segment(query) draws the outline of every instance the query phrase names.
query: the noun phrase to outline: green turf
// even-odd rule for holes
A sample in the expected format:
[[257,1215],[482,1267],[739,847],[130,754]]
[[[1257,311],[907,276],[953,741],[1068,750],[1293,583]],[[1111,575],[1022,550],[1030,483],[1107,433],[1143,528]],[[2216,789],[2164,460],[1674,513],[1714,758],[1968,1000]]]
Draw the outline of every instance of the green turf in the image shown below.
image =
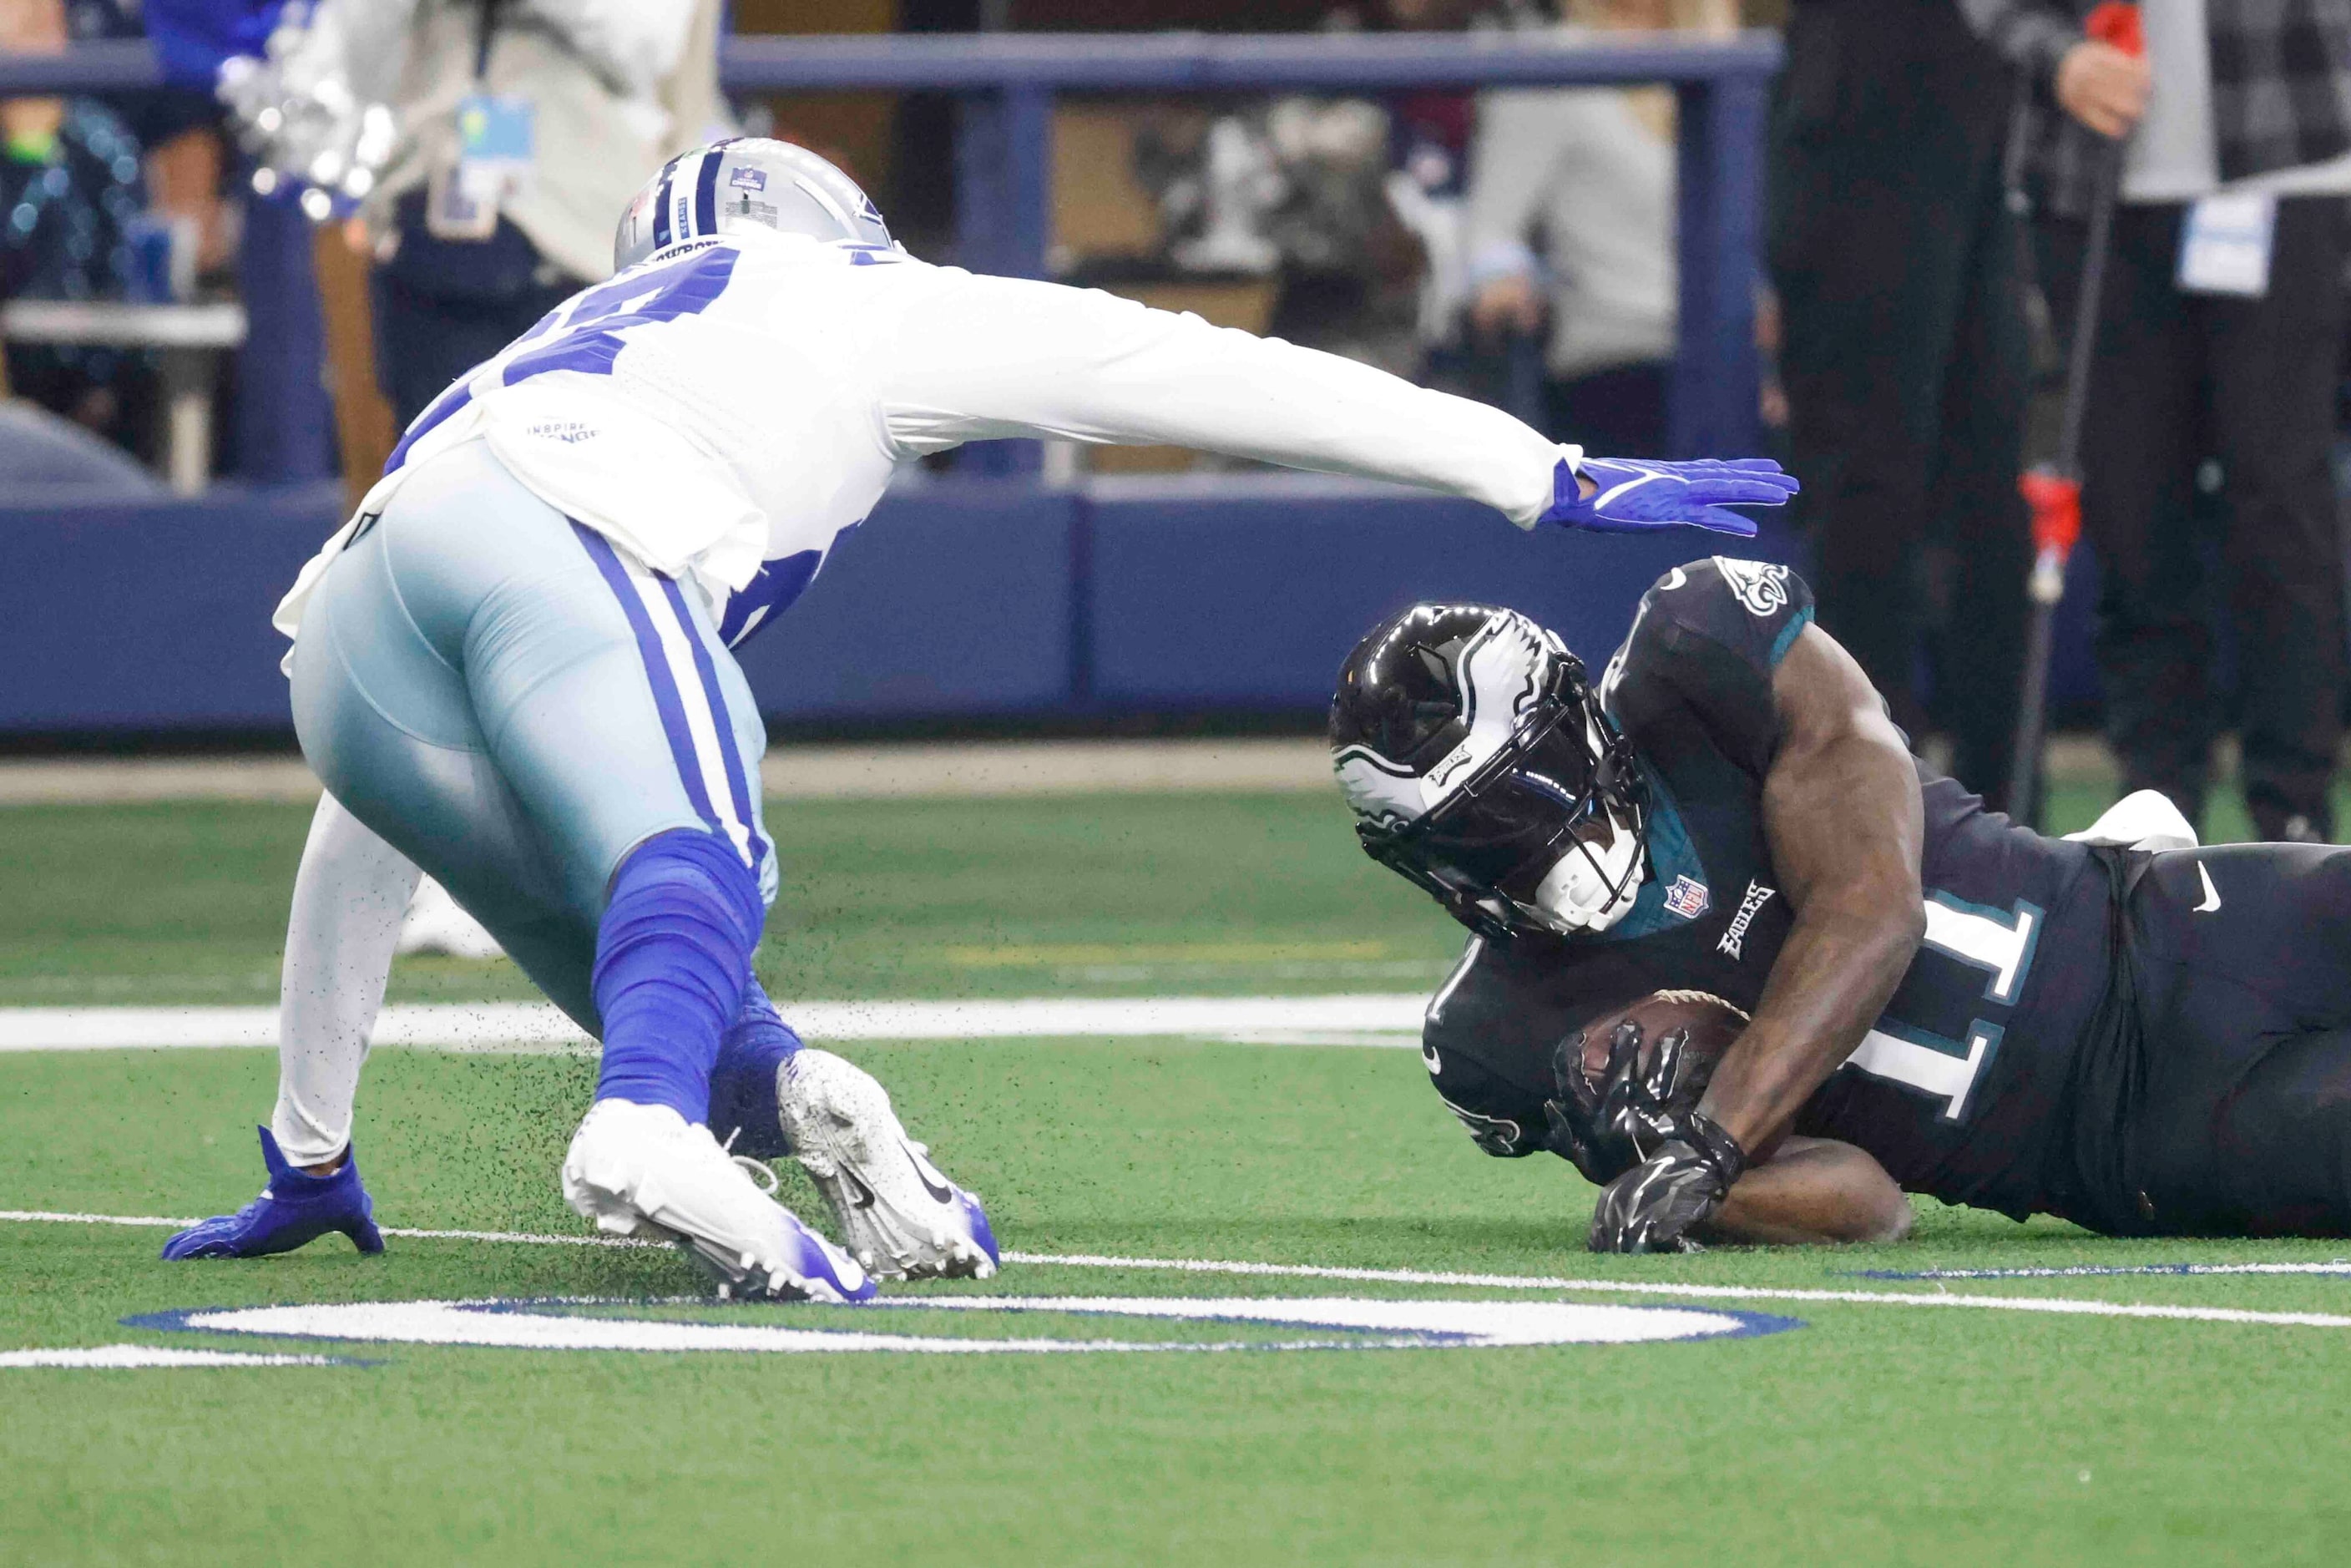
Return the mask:
[[[1360,854],[1336,795],[1113,797],[998,800],[770,802],[784,880],[758,964],[772,993],[784,998],[1264,993],[1429,989],[1460,946],[1457,926]],[[307,807],[216,803],[0,809],[0,1006],[272,1002],[287,896],[308,816]],[[518,999],[537,994],[511,965],[417,958],[397,967],[392,1000]],[[2072,780],[2053,790],[2052,816],[2058,831],[2086,825],[2111,797],[2096,780]],[[2216,842],[2249,831],[2236,795],[2216,794],[2209,827]],[[2351,794],[2337,808],[2351,822]]]
[[[372,1368],[0,1372],[7,1561],[650,1561],[749,1553],[913,1563],[1631,1563],[1636,1561],[2079,1563],[2335,1562],[2346,1535],[2344,1331],[1761,1301],[1807,1326],[1771,1336],[1698,1344],[1207,1356],[968,1357],[648,1355],[379,1346]],[[957,1174],[989,1196],[1007,1244],[1024,1249],[1843,1288],[1861,1268],[2334,1255],[2325,1246],[2102,1243],[2068,1229],[1931,1209],[1920,1241],[1898,1249],[1598,1260],[1572,1249],[1591,1195],[1558,1161],[1497,1162],[1478,1154],[1432,1100],[1411,1051],[1073,1042],[857,1049]],[[335,1241],[261,1264],[160,1264],[160,1231],[0,1222],[0,1347],[202,1340],[119,1327],[123,1315],[201,1305],[498,1294],[672,1295],[694,1281],[669,1254],[408,1240],[367,1261]],[[249,1124],[270,1092],[264,1051],[0,1057],[0,1206],[163,1214],[238,1202],[254,1185]],[[392,1053],[374,1063],[362,1112],[362,1148],[384,1218],[411,1226],[568,1230],[549,1174],[590,1078],[581,1060]],[[1969,1292],[2341,1311],[2351,1286],[2340,1279],[2137,1279],[1954,1284]],[[1480,1291],[1020,1266],[989,1287],[1027,1293],[1477,1294]]]
[[[1459,946],[1457,926],[1359,852],[1336,795],[1191,796],[998,800],[771,802],[784,881],[758,963],[779,997],[1098,995],[1426,989],[1439,979]],[[275,998],[287,900],[308,816],[305,807],[183,802],[129,808],[61,807],[0,810],[10,853],[0,855],[0,1006],[266,1002]],[[537,994],[512,966],[440,959],[403,962],[394,975],[394,1001],[520,998]]]
[[[1802,1329],[1709,1343],[1536,1349],[1040,1357],[651,1355],[362,1345],[368,1368],[0,1372],[0,1562],[637,1562],[751,1555],[904,1563],[2246,1563],[2341,1562],[2351,1531],[2346,1330],[1762,1300]],[[1035,1253],[1199,1259],[2351,1313],[2351,1280],[2321,1276],[2109,1277],[1902,1284],[1855,1278],[1864,1270],[2334,1259],[2334,1244],[2122,1242],[1922,1204],[1918,1239],[1899,1249],[1596,1260],[1577,1248],[1592,1194],[1557,1160],[1489,1160],[1437,1103],[1411,1051],[1083,1040],[848,1048],[884,1080],[949,1170],[987,1196],[1006,1246]],[[1192,798],[778,806],[788,884],[760,967],[784,997],[1419,989],[1458,945],[1441,915],[1362,860],[1329,800]],[[0,1004],[267,1001],[303,811],[265,806],[0,811]],[[334,1240],[262,1264],[161,1264],[158,1229],[0,1222],[0,1350],[136,1342],[317,1350],[122,1327],[124,1316],[196,1306],[463,1296],[670,1297],[696,1281],[671,1254],[408,1239],[370,1261]],[[162,1215],[210,1212],[249,1197],[275,1069],[266,1051],[0,1054],[0,1208]],[[384,1220],[405,1226],[577,1234],[552,1174],[593,1079],[584,1058],[381,1052],[369,1071],[357,1135]],[[984,1289],[1027,1294],[1498,1296],[1494,1291],[1026,1264]],[[403,964],[394,995],[411,998],[528,995],[505,965]],[[2061,826],[2085,822],[2104,799],[2085,784],[2058,800]],[[843,1314],[761,1307],[728,1321],[841,1322]],[[789,1171],[783,1196],[812,1218],[822,1207]],[[941,1313],[924,1333],[1004,1332]],[[1026,1333],[1090,1333],[1085,1320],[1046,1320]],[[1126,1339],[1196,1333],[1119,1322]]]

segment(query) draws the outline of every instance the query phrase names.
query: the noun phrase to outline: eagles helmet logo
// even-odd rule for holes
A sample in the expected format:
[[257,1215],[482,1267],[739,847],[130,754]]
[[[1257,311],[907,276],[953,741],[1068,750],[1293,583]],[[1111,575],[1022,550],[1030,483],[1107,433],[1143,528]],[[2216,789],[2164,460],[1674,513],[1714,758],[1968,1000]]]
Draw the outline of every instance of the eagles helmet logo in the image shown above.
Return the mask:
[[1499,941],[1535,929],[1561,935],[1604,927],[1625,912],[1646,868],[1646,794],[1634,756],[1585,682],[1583,665],[1555,634],[1516,612],[1483,605],[1419,604],[1382,624],[1358,645],[1343,667],[1330,721],[1333,768],[1367,853],[1428,892],[1464,925]]
[[1789,603],[1788,569],[1782,565],[1718,557],[1713,559],[1720,574],[1740,602],[1752,614],[1764,618],[1785,607]]

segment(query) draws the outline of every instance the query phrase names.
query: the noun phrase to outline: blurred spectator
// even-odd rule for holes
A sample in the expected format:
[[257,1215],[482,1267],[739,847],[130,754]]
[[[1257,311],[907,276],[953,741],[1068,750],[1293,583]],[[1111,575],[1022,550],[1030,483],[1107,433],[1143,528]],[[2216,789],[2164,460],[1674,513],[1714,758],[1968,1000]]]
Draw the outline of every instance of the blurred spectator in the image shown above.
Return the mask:
[[[1479,96],[1466,205],[1464,244],[1470,320],[1477,340],[1489,349],[1538,336],[1542,340],[1540,408],[1516,410],[1559,438],[1627,455],[1665,455],[1667,393],[1677,334],[1677,277],[1672,99],[1660,89],[1491,90]],[[1574,30],[1726,29],[1733,20],[1729,6],[1692,0],[1590,0],[1570,8]]]
[[[9,163],[0,174],[0,207],[6,214],[0,235],[0,269],[11,296],[50,300],[121,300],[139,291],[141,268],[131,242],[146,205],[138,144],[120,120],[96,99],[55,100],[37,142],[12,137]],[[141,444],[135,430],[153,396],[152,371],[140,350],[100,346],[18,343],[9,350],[13,391],[128,447]]]
[[1203,119],[1182,111],[1156,115],[1137,134],[1136,175],[1159,199],[1167,262],[1178,274],[1269,277],[1277,284],[1269,332],[1410,376],[1418,369],[1420,247],[1389,200],[1389,120],[1382,106],[1367,99],[1292,95]]
[[[457,376],[493,354],[580,286],[609,275],[612,225],[635,188],[665,159],[718,132],[723,111],[715,79],[721,0],[322,0],[293,37],[272,39],[270,68],[317,108],[338,172],[359,165],[369,137],[363,106],[389,102],[394,110],[388,155],[358,190],[345,175],[341,193],[357,197],[376,264],[371,281],[378,378],[402,426]],[[282,96],[274,89],[247,94],[257,102]]]
[[2339,747],[2346,674],[2342,546],[2329,460],[2351,225],[2351,4],[2335,0],[2284,7],[2180,0],[2145,7],[2145,60],[2083,37],[2087,4],[1964,0],[1971,17],[1998,47],[2030,72],[2043,99],[2032,141],[2046,284],[2060,329],[2074,322],[2093,181],[2113,175],[2111,139],[2128,136],[2101,298],[2084,435],[2084,519],[2103,570],[2097,644],[2109,734],[2128,789],[2158,788],[2195,820],[2205,803],[2211,747],[2221,720],[2191,507],[2199,465],[2216,456],[2222,469],[2223,537],[2247,805],[2263,839],[2331,840],[2330,785]]
[[[1202,117],[1181,110],[1155,113],[1136,141],[1137,175],[1160,202],[1166,259],[1177,271],[1262,276],[1277,280],[1275,304],[1263,330],[1410,376],[1420,374],[1427,348],[1447,339],[1461,301],[1461,204],[1474,99],[1467,91],[1423,90],[1386,99],[1292,95]],[[1530,0],[1370,0],[1332,7],[1322,17],[1327,31],[1426,32],[1530,25],[1539,18]]]
[[[0,296],[66,300],[124,298],[132,293],[139,271],[131,243],[146,204],[139,143],[120,119],[99,99],[78,98],[10,100],[0,104],[0,138],[5,138],[5,161],[0,161]],[[153,371],[138,351],[102,347],[19,344],[9,353],[8,390],[122,445],[141,444],[135,434],[155,398]],[[0,0],[0,47],[12,52],[55,53],[68,42],[68,12],[59,0]],[[8,440],[23,439],[32,424],[20,419],[5,428]],[[46,446],[63,451],[55,438],[43,437]]]
[[2018,485],[2027,371],[2020,225],[2004,200],[2003,155],[2015,86],[2005,62],[1968,30],[1954,0],[1794,0],[1786,34],[1787,65],[1777,84],[1770,150],[1769,255],[1782,314],[1782,369],[1790,412],[1791,466],[1803,480],[1797,515],[1813,534],[1820,622],[1852,652],[1913,736],[1928,727],[1915,693],[1927,616],[1927,546],[1942,541],[1953,552],[1946,634],[1934,664],[1936,716],[1954,738],[1953,774],[1998,809],[2030,810],[2004,798],[2020,681],[2031,546]]
[[[1466,200],[1479,97],[1467,89],[1420,89],[1399,93],[1387,99],[1389,168],[1385,187],[1390,206],[1420,250],[1421,267],[1417,296],[1417,338],[1430,360],[1422,366],[1422,379],[1437,385],[1458,381],[1462,322],[1469,288],[1467,268]],[[1371,32],[1496,31],[1548,26],[1552,18],[1533,0],[1377,0],[1362,13],[1344,5],[1331,12],[1325,23],[1335,29],[1359,26]]]
[[[222,110],[208,88],[175,82],[163,88],[103,97],[101,101],[120,119],[141,148],[151,214],[170,229],[168,276],[177,283],[170,291],[177,298],[194,294],[200,281],[221,277],[229,263],[235,237],[233,210],[222,203],[223,142],[218,131]],[[63,0],[68,30],[75,42],[140,38],[159,20],[141,0]]]

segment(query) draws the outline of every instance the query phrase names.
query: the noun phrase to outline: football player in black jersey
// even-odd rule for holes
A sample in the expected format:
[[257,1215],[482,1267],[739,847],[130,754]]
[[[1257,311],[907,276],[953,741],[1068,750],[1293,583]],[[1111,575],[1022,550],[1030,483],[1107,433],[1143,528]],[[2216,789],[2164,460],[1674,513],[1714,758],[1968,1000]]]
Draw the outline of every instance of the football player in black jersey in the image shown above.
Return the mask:
[[[2134,795],[2074,841],[2028,831],[1917,762],[1854,659],[1813,623],[1810,589],[1782,566],[1718,558],[1679,567],[1653,586],[1596,689],[1558,638],[1516,612],[1475,605],[1420,604],[1376,628],[1348,658],[1332,713],[1333,762],[1368,853],[1431,893],[1476,936],[1428,1010],[1423,1053],[1439,1092],[1490,1154],[1563,1153],[1604,1187],[1590,1232],[1595,1249],[1668,1249],[1708,1236],[1750,1240],[1886,1239],[1907,1229],[1907,1189],[2021,1217],[2046,1211],[2108,1234],[2351,1234],[2351,850],[2277,844],[2205,849],[2161,796]],[[1580,1073],[1582,1028],[1667,988],[1709,992],[1751,1018],[1710,1071],[1652,1084],[1638,1053],[1621,1053],[1605,1106]]]

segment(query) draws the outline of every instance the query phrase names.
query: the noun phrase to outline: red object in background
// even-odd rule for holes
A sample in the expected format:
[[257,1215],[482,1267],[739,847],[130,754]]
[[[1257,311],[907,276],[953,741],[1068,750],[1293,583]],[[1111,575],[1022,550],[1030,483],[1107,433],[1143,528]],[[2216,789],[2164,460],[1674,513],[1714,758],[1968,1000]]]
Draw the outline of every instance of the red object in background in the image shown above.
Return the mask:
[[2046,467],[2032,470],[2020,477],[2019,487],[2030,508],[2032,538],[2037,551],[2055,551],[2061,559],[2069,555],[2081,536],[2081,481]]
[[2088,37],[2133,56],[2143,56],[2145,52],[2144,36],[2139,7],[2124,0],[2105,0],[2091,11],[2085,21],[2085,29]]

